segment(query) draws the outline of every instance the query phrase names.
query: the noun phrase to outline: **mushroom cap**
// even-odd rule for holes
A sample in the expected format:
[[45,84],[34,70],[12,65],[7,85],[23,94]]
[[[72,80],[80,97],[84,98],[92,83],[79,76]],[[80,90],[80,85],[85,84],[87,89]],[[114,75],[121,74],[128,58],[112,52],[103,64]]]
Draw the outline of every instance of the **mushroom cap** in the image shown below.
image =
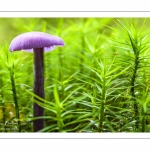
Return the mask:
[[33,52],[33,49],[39,48],[43,48],[45,52],[46,51],[50,51],[54,49],[56,45],[57,46],[64,46],[64,43],[62,39],[56,36],[53,36],[49,34],[41,32],[29,32],[21,34],[16,37],[11,41],[9,49],[11,52],[14,51],[23,50],[29,52]]

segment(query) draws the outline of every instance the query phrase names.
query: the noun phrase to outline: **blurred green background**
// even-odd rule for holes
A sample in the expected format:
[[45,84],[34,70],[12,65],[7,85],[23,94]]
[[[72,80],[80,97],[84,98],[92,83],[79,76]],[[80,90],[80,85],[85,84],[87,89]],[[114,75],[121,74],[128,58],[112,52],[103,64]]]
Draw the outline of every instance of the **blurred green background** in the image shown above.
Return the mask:
[[[13,52],[9,52],[9,44],[13,38],[22,33],[33,31],[39,31],[44,32],[61,37],[65,43],[65,47],[56,47],[54,51],[49,52],[45,54],[45,104],[41,104],[45,109],[45,128],[41,131],[46,132],[137,132],[144,131],[148,132],[150,129],[147,122],[149,121],[149,99],[148,95],[149,91],[149,57],[149,47],[148,43],[149,37],[149,30],[150,19],[138,18],[0,18],[0,132],[16,132],[18,131],[15,119],[15,108],[12,89],[11,76],[14,78],[17,95],[17,99],[19,104],[20,118],[22,128],[22,132],[33,132],[32,126],[33,116],[33,54],[21,51]],[[140,61],[146,58],[146,68],[139,66],[140,70],[137,71],[132,60],[137,57],[133,51],[133,44],[130,40],[132,39],[139,49],[141,43],[146,47],[146,51],[139,55]],[[135,122],[134,101],[131,100],[131,96],[135,98],[131,89],[134,73],[136,73],[135,79],[137,78],[135,93],[138,92],[137,101],[139,110],[138,115],[139,118],[144,116],[144,122],[145,126],[143,126],[142,119],[138,119],[140,128],[135,128]],[[147,96],[144,99],[142,93],[148,88]],[[105,99],[105,108],[102,107],[102,99]],[[144,38],[138,38],[143,36],[147,38],[145,43]],[[131,61],[131,69],[127,63]],[[106,77],[105,71],[110,71]],[[102,85],[104,78],[107,82]],[[140,100],[143,98],[144,105]],[[146,110],[143,113],[143,106]],[[128,35],[132,35],[130,39]],[[130,51],[125,50],[130,48]],[[145,87],[140,89],[141,86]]]

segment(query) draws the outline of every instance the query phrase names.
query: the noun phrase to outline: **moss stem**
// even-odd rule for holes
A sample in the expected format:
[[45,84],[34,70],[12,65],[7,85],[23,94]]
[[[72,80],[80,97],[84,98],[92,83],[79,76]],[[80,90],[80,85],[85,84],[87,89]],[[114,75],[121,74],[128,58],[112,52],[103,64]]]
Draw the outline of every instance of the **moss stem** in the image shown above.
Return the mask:
[[10,76],[12,88],[14,102],[15,104],[15,108],[17,121],[18,131],[21,132],[21,123],[19,119],[20,119],[19,116],[19,108],[17,96],[16,89],[15,81],[14,76],[14,64],[12,68],[10,71]]

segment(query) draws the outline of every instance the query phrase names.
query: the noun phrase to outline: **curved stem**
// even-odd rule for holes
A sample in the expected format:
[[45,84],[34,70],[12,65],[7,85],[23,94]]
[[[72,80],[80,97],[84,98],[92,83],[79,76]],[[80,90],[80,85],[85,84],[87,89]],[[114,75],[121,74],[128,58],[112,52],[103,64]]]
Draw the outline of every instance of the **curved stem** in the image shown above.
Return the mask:
[[138,104],[136,98],[135,91],[135,87],[137,78],[138,68],[139,70],[140,60],[139,62],[140,58],[140,48],[138,46],[137,34],[134,38],[134,40],[130,34],[128,34],[130,41],[130,43],[132,47],[132,49],[134,53],[135,58],[134,59],[134,64],[133,73],[131,79],[131,88],[130,92],[131,90],[131,94],[132,96],[131,101],[133,100],[134,105],[135,121],[136,121],[135,123],[135,127],[137,130],[139,126],[138,123],[139,125],[139,121],[138,112],[139,114],[138,108]]
[[103,132],[103,128],[104,116],[104,112],[106,97],[106,70],[105,65],[106,67],[106,60],[103,65],[104,67],[102,71],[101,78],[102,76],[102,88],[101,86],[102,90],[101,101],[100,111],[99,124],[98,128],[98,132]]
[[145,123],[146,125],[145,115],[144,108],[142,106],[142,131],[140,132],[145,132]]
[[137,73],[139,65],[139,58],[137,55],[135,58],[135,63],[134,70],[131,80],[131,91],[130,89],[132,97],[131,100],[133,100],[134,106],[135,120],[136,120],[135,125],[135,126],[138,130],[139,125],[138,124],[138,119],[139,121],[138,115],[139,111],[138,110],[138,105],[136,99],[135,91],[135,87],[137,75]]
[[[3,92],[1,89],[0,94],[2,100],[3,100],[2,102],[2,106],[3,110],[2,108],[3,114],[3,120],[4,128],[4,132],[7,132],[5,124],[6,120],[5,106],[5,102],[3,99]],[[3,87],[3,81],[1,77],[0,80],[0,88]],[[1,69],[1,68],[0,67],[0,69]]]
[[103,127],[104,115],[104,101],[102,99],[101,105],[100,114],[100,118],[99,123],[98,132],[102,132],[103,131]]
[[[44,59],[43,48],[36,48],[38,49],[34,49],[34,94],[42,98],[44,98]],[[44,108],[40,106],[36,103],[34,103],[34,117],[44,116]],[[43,127],[44,129],[44,119],[37,119],[39,120],[35,120],[33,124],[35,125],[33,125],[34,129],[34,132],[36,132],[42,129]],[[40,101],[40,100],[35,97],[33,98],[37,100]]]
[[18,131],[21,132],[21,123],[19,119],[20,119],[19,116],[19,107],[17,97],[16,90],[15,86],[16,88],[15,82],[13,69],[12,71],[11,69],[10,74],[11,83],[12,87],[13,97],[15,105],[16,117],[17,119]]

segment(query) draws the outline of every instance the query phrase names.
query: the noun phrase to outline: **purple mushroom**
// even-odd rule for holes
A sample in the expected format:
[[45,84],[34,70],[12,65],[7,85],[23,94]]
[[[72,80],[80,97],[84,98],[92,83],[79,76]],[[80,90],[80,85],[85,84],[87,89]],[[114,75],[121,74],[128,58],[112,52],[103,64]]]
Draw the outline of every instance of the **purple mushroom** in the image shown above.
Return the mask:
[[[14,51],[23,50],[29,52],[33,52],[34,54],[34,94],[42,98],[44,98],[44,56],[43,52],[45,51],[49,51],[53,50],[55,46],[64,46],[64,43],[61,38],[45,33],[41,32],[26,32],[28,33],[24,33],[16,37],[11,41],[9,49],[11,52]],[[36,103],[34,103],[34,117],[44,116],[44,109]],[[39,119],[34,121],[34,132],[41,130],[44,126],[44,119]],[[34,99],[38,100],[37,98]]]

